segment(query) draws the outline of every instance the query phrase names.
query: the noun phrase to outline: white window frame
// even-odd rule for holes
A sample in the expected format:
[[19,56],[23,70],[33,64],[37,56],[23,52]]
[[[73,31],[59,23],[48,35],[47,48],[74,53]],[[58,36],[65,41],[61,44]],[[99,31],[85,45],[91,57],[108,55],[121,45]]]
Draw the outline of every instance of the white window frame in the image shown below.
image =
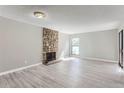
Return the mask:
[[[79,56],[80,55],[80,38],[78,38],[79,40],[79,44],[77,44],[73,45],[72,42],[72,41],[74,38],[71,38],[70,42],[71,40],[71,46],[70,50],[71,48],[70,52],[71,50],[71,55],[74,56]],[[72,50],[74,46],[75,46],[79,47],[79,54],[73,54]],[[78,37],[74,37],[76,38]]]

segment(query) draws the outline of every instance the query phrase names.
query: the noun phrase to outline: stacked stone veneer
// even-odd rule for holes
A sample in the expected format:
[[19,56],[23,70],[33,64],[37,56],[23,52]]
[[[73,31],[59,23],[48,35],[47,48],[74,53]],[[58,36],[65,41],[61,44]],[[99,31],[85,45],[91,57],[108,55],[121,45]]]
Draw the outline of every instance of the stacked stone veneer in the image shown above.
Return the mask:
[[57,54],[58,48],[58,31],[55,31],[47,28],[43,28],[43,60],[46,61],[46,53],[51,52],[56,52]]

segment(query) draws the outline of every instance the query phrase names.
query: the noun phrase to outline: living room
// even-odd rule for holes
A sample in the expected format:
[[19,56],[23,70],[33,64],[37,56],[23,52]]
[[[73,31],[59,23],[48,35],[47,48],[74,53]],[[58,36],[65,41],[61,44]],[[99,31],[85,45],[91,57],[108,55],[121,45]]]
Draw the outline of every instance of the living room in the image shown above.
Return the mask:
[[98,5],[92,6],[94,5],[75,5],[77,6],[71,5],[35,5],[1,5],[0,8],[0,70],[0,87],[19,88],[53,88],[76,88],[93,87],[97,88],[102,87],[124,87],[124,82],[119,79],[123,77],[123,20],[124,12],[123,14],[124,6],[122,5],[117,6],[105,5],[104,6]]

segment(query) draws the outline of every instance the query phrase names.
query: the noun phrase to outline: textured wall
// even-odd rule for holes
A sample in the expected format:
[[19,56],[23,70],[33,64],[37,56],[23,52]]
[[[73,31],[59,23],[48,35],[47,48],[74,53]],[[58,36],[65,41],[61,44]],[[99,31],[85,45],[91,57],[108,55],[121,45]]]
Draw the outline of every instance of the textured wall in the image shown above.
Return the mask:
[[57,52],[58,48],[58,32],[47,28],[43,28],[43,52]]

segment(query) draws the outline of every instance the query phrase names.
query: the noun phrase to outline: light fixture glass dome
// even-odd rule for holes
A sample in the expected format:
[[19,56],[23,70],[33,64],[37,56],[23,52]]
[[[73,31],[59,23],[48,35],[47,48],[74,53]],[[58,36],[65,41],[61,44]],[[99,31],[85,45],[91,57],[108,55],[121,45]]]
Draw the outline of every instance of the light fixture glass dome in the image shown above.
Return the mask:
[[42,18],[46,16],[45,15],[43,12],[36,11],[35,13],[34,11],[34,16],[38,18]]

